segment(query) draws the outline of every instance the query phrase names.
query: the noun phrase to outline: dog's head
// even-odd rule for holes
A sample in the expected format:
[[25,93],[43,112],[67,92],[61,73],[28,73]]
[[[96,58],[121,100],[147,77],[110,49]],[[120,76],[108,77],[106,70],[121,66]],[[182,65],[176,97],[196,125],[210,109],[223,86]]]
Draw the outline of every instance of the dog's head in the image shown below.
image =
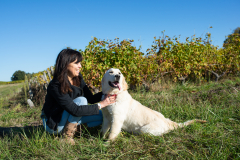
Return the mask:
[[102,79],[102,81],[101,86],[102,84],[102,90],[103,94],[116,94],[120,93],[120,92],[128,89],[128,86],[123,75],[122,74],[119,69],[110,68],[106,73],[105,73]]

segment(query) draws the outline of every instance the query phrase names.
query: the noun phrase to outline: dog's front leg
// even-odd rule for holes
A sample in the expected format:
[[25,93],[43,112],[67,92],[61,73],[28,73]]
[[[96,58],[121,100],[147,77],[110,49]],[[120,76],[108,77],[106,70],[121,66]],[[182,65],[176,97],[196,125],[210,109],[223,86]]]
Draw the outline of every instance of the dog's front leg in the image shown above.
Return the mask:
[[102,128],[102,135],[104,139],[106,135],[106,134],[110,128],[111,124],[111,122],[107,119],[103,121]]
[[103,109],[102,108],[103,115],[103,119],[102,130],[101,130],[103,138],[105,138],[105,136],[107,132],[110,128],[111,124],[111,116],[107,110]]
[[109,136],[109,140],[112,141],[116,138],[121,131],[121,129],[123,125],[124,120],[120,119],[117,117],[113,116],[113,121],[111,126],[111,130]]

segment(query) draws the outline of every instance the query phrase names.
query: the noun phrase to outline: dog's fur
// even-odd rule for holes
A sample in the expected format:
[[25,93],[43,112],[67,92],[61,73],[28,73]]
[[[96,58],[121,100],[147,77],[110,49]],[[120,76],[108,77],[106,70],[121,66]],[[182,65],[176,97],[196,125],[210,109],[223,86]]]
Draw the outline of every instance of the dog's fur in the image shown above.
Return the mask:
[[[109,136],[109,140],[114,140],[121,131],[121,129],[125,130],[125,131],[137,134],[142,133],[148,133],[157,136],[159,136],[172,130],[181,127],[186,126],[194,122],[201,122],[203,123],[207,121],[199,120],[192,120],[182,123],[178,123],[174,122],[167,118],[166,118],[160,113],[144,106],[140,103],[132,98],[128,91],[127,92],[128,86],[124,77],[121,73],[119,69],[115,69],[111,68],[104,75],[102,82],[102,88],[103,94],[117,95],[116,102],[102,109],[103,117],[102,134],[104,138],[106,133],[111,127],[111,130]],[[119,77],[115,75],[121,76]]]

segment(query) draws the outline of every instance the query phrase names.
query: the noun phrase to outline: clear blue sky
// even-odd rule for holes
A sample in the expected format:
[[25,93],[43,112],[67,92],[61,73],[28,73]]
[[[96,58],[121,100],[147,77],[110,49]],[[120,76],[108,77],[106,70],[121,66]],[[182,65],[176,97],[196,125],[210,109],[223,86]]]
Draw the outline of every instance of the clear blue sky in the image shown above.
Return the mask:
[[[181,35],[182,39],[190,37],[195,33],[197,37],[203,36],[209,31],[212,35],[213,45],[217,45],[221,47],[226,36],[231,33],[235,28],[240,27],[240,0],[144,0],[122,0],[120,1],[114,0],[22,0],[0,0],[0,81],[10,81],[11,76],[17,70],[21,70],[29,73],[42,71],[49,67],[54,65],[58,53],[63,49],[67,47],[84,50],[93,36],[102,39],[113,39],[118,36],[121,40],[129,38],[135,40],[134,45],[138,47],[142,43],[142,51],[145,52],[147,48],[151,47],[154,36],[161,36],[161,31],[165,30],[165,34],[171,37]],[[208,29],[210,25],[213,29]]]

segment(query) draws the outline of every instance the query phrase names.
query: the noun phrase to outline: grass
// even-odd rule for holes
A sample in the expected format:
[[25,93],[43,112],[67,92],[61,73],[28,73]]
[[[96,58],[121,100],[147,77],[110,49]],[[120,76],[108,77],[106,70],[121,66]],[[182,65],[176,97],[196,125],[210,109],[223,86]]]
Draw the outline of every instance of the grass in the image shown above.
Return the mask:
[[[23,132],[6,136],[0,138],[0,159],[240,159],[240,139],[239,135],[240,131],[240,78],[234,78],[230,80],[224,80],[217,83],[210,82],[202,85],[195,85],[191,83],[186,83],[183,85],[165,83],[152,85],[150,91],[146,92],[140,88],[134,91],[129,91],[132,97],[149,107],[162,113],[166,117],[178,122],[183,122],[194,118],[207,120],[208,122],[204,124],[197,123],[187,127],[175,130],[167,134],[160,136],[152,136],[147,134],[141,135],[134,135],[123,131],[118,137],[116,141],[107,145],[100,135],[100,127],[91,128],[87,130],[83,130],[83,134],[81,138],[75,138],[76,146],[71,146],[65,143],[61,142],[60,137],[55,136],[45,133],[42,127],[35,128],[30,132]],[[41,106],[36,107],[32,109],[21,103],[15,102],[13,97],[11,104],[1,105],[0,110],[0,126],[11,127],[30,126],[37,123],[41,124],[40,114]]]
[[15,84],[10,84],[0,85],[0,97],[4,98],[14,94],[14,93],[19,92],[22,87],[23,87],[23,83],[17,83]]
[[[4,107],[2,106],[7,106],[12,103],[11,102],[9,99],[12,97],[16,96],[21,90],[24,85],[24,83],[19,83],[15,84],[8,84],[0,85],[0,109]],[[0,117],[1,115],[0,119],[2,119],[2,115],[3,116],[0,112]],[[0,124],[1,126],[1,122],[0,120]]]

